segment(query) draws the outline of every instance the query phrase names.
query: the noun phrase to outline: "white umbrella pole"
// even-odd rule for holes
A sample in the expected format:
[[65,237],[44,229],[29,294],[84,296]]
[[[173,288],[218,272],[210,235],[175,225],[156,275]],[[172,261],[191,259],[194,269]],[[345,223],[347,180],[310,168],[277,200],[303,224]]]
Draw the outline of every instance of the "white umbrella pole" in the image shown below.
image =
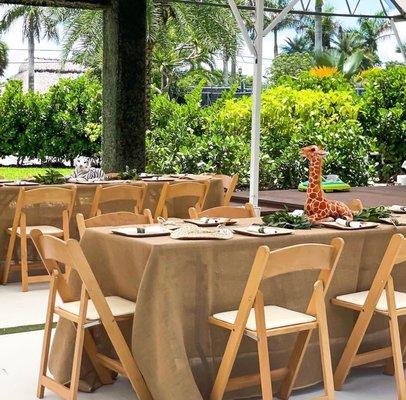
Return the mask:
[[260,145],[260,123],[261,103],[262,81],[263,46],[264,18],[264,0],[257,0],[255,6],[256,10],[255,27],[255,35],[256,35],[254,43],[255,52],[254,71],[252,101],[252,114],[251,137],[251,151],[250,174],[250,201],[254,206],[258,207],[259,177],[259,167]]

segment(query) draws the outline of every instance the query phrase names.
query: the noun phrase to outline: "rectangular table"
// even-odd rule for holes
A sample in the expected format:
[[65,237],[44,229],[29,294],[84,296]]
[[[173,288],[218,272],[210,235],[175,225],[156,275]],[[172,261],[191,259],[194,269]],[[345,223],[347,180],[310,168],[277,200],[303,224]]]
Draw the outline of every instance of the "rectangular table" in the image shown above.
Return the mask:
[[[0,186],[0,263],[4,260],[7,249],[9,237],[7,233],[7,228],[12,226],[16,203],[17,198],[20,187],[14,186]],[[32,206],[27,212],[27,225],[52,225],[62,228],[61,208],[54,204]],[[78,238],[78,235],[75,217],[77,213],[82,213],[88,219],[94,195],[97,184],[77,184],[77,191],[75,204],[72,217],[70,223],[70,232],[72,237]],[[205,203],[203,207],[205,209],[223,205],[224,193],[222,180],[214,178],[210,180],[210,184]],[[154,214],[163,185],[163,182],[149,182],[147,186],[147,191],[144,202],[144,208],[149,208]],[[170,216],[181,217],[188,217],[188,208],[194,205],[196,200],[193,198],[187,198],[183,199],[176,199],[169,208]],[[120,201],[102,205],[102,212],[123,211],[133,211],[133,203]],[[39,186],[27,187],[26,190],[38,188]],[[173,183],[184,182],[185,180],[178,180]],[[0,264],[0,277],[2,272],[2,267]],[[140,182],[134,182],[135,186]]]
[[[340,294],[368,289],[392,235],[397,232],[406,233],[406,227],[397,229],[389,225],[382,225],[375,229],[349,232],[322,228],[296,232],[292,235],[267,238],[248,237],[235,234],[230,241],[179,241],[166,237],[136,239],[111,234],[109,228],[95,228],[87,230],[81,244],[88,260],[105,295],[118,295],[138,302],[132,328],[132,350],[154,398],[158,400],[188,399],[207,400],[229,333],[216,327],[210,327],[207,321],[208,316],[214,313],[238,308],[257,248],[264,244],[274,249],[301,243],[329,243],[333,237],[341,236],[345,241],[345,247],[327,296],[327,308],[333,363],[335,368],[354,323],[354,312],[333,307],[328,300]],[[262,288],[266,304],[276,304],[303,312],[309,298],[317,273],[306,271],[273,278],[265,282]],[[62,321],[58,326],[52,348],[51,371],[60,382],[69,380],[73,341],[72,326]],[[316,334],[313,339],[306,355],[296,386],[302,387],[321,381],[320,360]],[[258,372],[258,363],[255,342],[245,338],[232,375]],[[270,357],[272,368],[279,368],[286,365],[295,336],[270,337]],[[361,350],[367,350],[387,344],[388,334],[384,320],[377,318],[372,324]],[[405,265],[400,265],[393,273],[397,290],[406,291]],[[258,387],[229,394],[227,398],[258,394]],[[93,380],[89,364],[85,362],[82,371],[82,377],[89,381]],[[105,339],[98,332],[97,336],[100,344],[105,345]],[[245,225],[254,220],[241,220],[240,224]],[[125,327],[127,334],[132,327]]]

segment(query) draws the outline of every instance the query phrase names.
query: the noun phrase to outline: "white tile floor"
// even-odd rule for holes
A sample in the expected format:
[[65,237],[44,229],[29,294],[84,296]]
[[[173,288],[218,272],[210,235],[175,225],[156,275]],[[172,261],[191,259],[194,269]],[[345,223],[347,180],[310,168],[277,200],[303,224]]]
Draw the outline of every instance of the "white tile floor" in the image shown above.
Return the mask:
[[49,283],[42,283],[30,285],[30,290],[27,292],[21,292],[21,284],[14,283],[4,286],[0,286],[0,302],[1,306],[0,321],[0,329],[5,328],[25,326],[30,326],[44,323],[45,321],[49,287]]
[[[0,398],[10,400],[36,400],[36,390],[39,361],[42,342],[42,331],[24,333],[0,335]],[[10,285],[0,287],[0,328],[33,325],[44,323],[47,299],[47,284],[39,284],[32,287],[28,293],[21,293],[19,285]],[[343,391],[337,393],[336,400],[385,400],[396,399],[395,383],[393,377],[384,376],[381,369],[362,369],[352,373],[348,379]],[[79,400],[137,400],[135,395],[126,379],[120,378],[114,385],[102,387],[93,394],[79,393]],[[291,399],[296,400],[310,399],[322,395],[321,387],[314,387],[309,389],[295,392]],[[57,400],[57,396],[47,391],[45,399]],[[172,399],[176,400],[189,400],[187,399]]]

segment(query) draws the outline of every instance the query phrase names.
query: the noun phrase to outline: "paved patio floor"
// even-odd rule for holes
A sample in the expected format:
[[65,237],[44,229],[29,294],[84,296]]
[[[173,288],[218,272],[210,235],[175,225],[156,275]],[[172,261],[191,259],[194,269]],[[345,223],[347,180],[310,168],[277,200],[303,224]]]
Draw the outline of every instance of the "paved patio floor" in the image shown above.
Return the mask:
[[[19,327],[18,331],[32,328],[44,322],[47,298],[47,284],[42,285],[36,285],[27,293],[21,293],[19,285],[9,285],[0,288],[0,303],[1,307],[0,320],[0,381],[1,399],[14,400],[36,400],[36,389],[43,332],[39,330],[31,332],[8,334],[1,334],[3,327],[11,331],[15,327]],[[385,400],[396,399],[395,382],[393,377],[389,377],[382,374],[382,369],[376,368],[357,369],[348,379],[343,391],[337,393],[336,400]],[[114,385],[103,387],[91,394],[79,393],[79,400],[136,400],[136,397],[126,379],[120,377]],[[323,394],[320,385],[309,389],[295,392],[291,399],[296,400],[312,399]],[[55,400],[59,398],[50,392],[46,392],[45,399]],[[172,399],[176,400],[189,400],[187,399]]]

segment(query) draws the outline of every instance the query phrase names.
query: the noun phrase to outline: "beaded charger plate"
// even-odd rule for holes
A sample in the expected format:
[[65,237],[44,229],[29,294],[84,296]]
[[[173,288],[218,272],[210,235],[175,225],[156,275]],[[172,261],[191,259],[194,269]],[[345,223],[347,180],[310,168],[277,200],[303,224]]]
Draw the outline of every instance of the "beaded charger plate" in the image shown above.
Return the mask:
[[171,238],[175,239],[186,240],[196,240],[200,239],[217,240],[227,240],[233,238],[233,233],[230,229],[220,226],[214,229],[203,228],[193,224],[186,224],[171,233]]

